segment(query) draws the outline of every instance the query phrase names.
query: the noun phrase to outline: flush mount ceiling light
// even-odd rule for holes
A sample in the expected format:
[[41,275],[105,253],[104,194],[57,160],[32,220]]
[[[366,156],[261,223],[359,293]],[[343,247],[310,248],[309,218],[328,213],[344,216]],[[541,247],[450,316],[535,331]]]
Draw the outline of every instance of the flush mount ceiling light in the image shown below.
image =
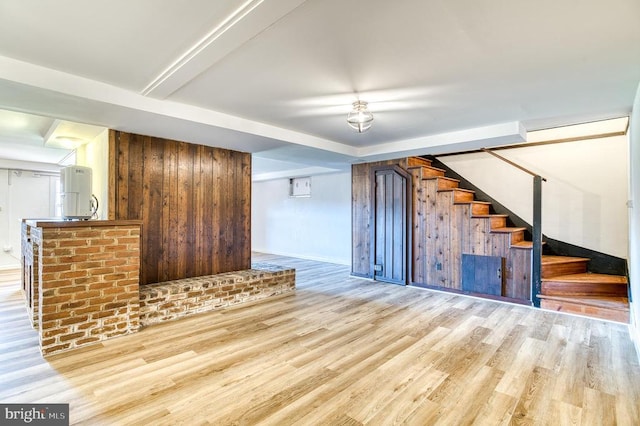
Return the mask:
[[372,113],[367,109],[368,103],[363,101],[357,101],[353,103],[353,110],[348,114],[347,119],[348,124],[354,129],[361,133],[365,132],[371,127],[373,119]]

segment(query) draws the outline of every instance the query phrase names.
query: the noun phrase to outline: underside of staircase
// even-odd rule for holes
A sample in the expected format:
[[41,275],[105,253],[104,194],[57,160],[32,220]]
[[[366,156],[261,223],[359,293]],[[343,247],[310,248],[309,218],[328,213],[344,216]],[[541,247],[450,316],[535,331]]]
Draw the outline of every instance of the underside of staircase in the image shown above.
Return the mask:
[[[460,287],[460,277],[456,275],[455,269],[465,251],[474,254],[501,256],[506,260],[505,270],[511,271],[504,286],[503,296],[530,299],[530,295],[521,294],[522,280],[527,281],[530,287],[530,269],[532,242],[524,239],[526,228],[508,226],[508,215],[492,214],[492,203],[475,200],[474,191],[458,187],[459,181],[445,176],[445,170],[433,167],[430,160],[418,157],[409,157],[406,164],[413,177],[414,193],[414,225],[417,235],[427,235],[427,240],[433,236],[452,239],[462,237],[469,242],[460,243],[452,242],[448,249],[450,254],[443,264],[446,271],[448,259],[451,264],[448,280],[445,273],[433,272],[429,264],[430,260],[414,256],[414,281],[432,283],[437,287],[456,289]],[[541,308],[556,311],[627,323],[629,322],[629,308],[626,277],[588,272],[589,258],[549,255],[542,255],[542,286],[540,294]],[[442,224],[443,217],[451,223],[449,230],[441,236],[434,234]],[[414,239],[414,253],[424,252],[422,238]],[[436,252],[443,252],[442,247],[435,245]],[[456,248],[457,244],[464,248]]]

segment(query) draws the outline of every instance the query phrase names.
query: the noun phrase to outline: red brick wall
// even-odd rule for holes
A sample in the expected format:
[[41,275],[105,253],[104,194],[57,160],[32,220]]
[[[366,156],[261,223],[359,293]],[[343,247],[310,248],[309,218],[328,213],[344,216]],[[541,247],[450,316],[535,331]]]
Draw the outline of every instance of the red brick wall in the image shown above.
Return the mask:
[[190,315],[222,308],[237,304],[255,301],[295,290],[295,270],[278,266],[263,264],[253,264],[252,269],[207,276],[190,278],[142,286],[140,290],[140,324],[144,326],[170,320],[178,319]]
[[140,225],[95,226],[88,222],[86,226],[60,227],[31,227],[31,242],[38,247],[40,282],[39,325],[41,350],[44,356],[138,331],[139,325],[139,303]]

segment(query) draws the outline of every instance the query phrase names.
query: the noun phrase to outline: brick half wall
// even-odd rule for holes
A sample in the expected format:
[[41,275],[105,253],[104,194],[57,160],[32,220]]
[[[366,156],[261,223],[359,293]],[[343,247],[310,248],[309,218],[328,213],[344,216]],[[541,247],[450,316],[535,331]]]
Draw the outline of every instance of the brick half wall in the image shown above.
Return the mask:
[[180,318],[194,314],[218,309],[237,304],[255,301],[295,290],[295,269],[291,269],[273,265],[258,263],[253,263],[252,269],[215,275],[197,277],[177,280],[147,285],[140,287],[140,325],[145,326]]

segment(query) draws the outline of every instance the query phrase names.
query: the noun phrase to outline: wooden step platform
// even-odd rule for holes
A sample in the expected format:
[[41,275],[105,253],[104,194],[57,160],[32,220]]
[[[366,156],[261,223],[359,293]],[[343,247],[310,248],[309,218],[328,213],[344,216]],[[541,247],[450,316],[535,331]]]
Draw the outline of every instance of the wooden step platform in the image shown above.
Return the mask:
[[486,215],[490,214],[490,208],[493,203],[481,201],[472,200],[470,201],[463,201],[453,203],[455,204],[467,204],[471,206],[471,211],[472,215]]
[[438,189],[438,192],[449,192],[449,191],[453,193],[453,200],[454,204],[459,204],[467,202],[471,202],[474,201],[474,197],[475,191],[459,188],[452,188],[450,189]]
[[445,173],[445,170],[431,166],[419,165],[421,166],[412,166],[407,169],[412,170],[416,170],[416,169],[420,171],[420,178],[425,179],[431,177],[444,177]]
[[432,162],[433,161],[420,157],[407,157],[407,167],[422,166],[431,166]]
[[605,296],[601,297],[592,296],[576,297],[550,296],[542,294],[537,296],[541,299],[541,308],[558,312],[562,312],[582,315],[624,323],[629,323],[629,305],[627,297],[609,297]]
[[542,255],[542,278],[550,278],[556,276],[574,274],[587,273],[587,265],[590,259],[586,258],[576,257],[562,256]]
[[492,214],[482,215],[472,214],[471,218],[478,218],[482,219],[482,218],[490,220],[491,224],[491,229],[502,229],[506,227],[506,221],[509,215],[501,214]]
[[458,188],[459,180],[442,176],[437,176],[433,177],[423,177],[424,180],[437,180],[437,187],[438,191],[440,191]]
[[517,227],[500,227],[491,229],[491,233],[501,233],[510,234],[510,245],[512,246],[517,243],[524,241],[524,232],[527,228]]
[[610,296],[627,297],[627,280],[624,276],[590,273],[580,273],[578,274],[562,275],[542,279],[542,294],[550,296],[573,296],[577,297],[586,296]]

